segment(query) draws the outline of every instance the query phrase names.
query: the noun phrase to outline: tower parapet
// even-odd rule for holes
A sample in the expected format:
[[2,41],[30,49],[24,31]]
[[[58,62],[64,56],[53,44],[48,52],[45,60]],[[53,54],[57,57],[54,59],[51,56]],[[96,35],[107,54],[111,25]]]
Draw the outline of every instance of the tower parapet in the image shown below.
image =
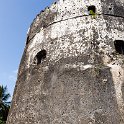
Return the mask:
[[63,1],[58,1],[54,3],[49,7],[47,7],[38,14],[32,23],[30,27],[29,33],[28,34],[29,38],[27,42],[28,42],[33,38],[36,33],[40,31],[41,28],[44,28],[54,23],[71,18],[83,16],[88,16],[89,14],[88,7],[94,5],[96,9],[96,14],[99,15],[108,15],[113,16],[124,17],[123,10],[124,12],[124,4],[123,0],[121,1],[109,0],[94,0],[90,1],[84,0],[74,0],[76,1],[70,0],[71,1],[65,0],[61,0]]

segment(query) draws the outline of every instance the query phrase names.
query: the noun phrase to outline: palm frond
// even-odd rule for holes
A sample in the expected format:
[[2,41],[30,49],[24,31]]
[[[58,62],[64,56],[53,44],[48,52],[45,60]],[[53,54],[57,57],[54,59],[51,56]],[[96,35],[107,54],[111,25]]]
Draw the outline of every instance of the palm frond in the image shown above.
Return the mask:
[[4,95],[2,99],[3,101],[7,101],[10,97],[10,96],[9,92],[8,94],[4,94]]

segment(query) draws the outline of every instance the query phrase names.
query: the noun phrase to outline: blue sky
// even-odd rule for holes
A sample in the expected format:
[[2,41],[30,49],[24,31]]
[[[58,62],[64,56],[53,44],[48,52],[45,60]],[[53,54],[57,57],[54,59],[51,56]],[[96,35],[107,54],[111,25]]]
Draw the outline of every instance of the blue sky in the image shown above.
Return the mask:
[[55,0],[1,0],[0,3],[0,85],[3,85],[8,87],[8,92],[12,95],[16,80],[16,75],[19,65],[24,48],[26,39],[26,34],[29,27],[36,15],[47,6],[48,6]]

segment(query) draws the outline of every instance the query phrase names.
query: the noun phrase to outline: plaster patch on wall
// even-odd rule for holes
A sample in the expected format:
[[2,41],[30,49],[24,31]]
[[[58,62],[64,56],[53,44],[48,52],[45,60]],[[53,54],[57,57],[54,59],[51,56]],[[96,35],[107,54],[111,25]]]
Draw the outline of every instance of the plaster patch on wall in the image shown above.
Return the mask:
[[[80,54],[86,54],[91,47],[91,44],[90,44],[93,38],[94,33],[93,29],[95,26],[95,32],[99,33],[98,34],[98,38],[97,41],[100,41],[99,47],[99,51],[101,51],[105,54],[110,54],[115,50],[111,47],[114,47],[110,44],[108,43],[113,42],[114,45],[114,40],[120,39],[124,39],[124,36],[122,31],[118,31],[116,28],[112,30],[110,33],[107,29],[106,21],[104,20],[102,16],[101,16],[96,19],[97,20],[90,18],[92,17],[81,17],[60,22],[56,23],[52,25],[48,28],[47,33],[45,33],[46,31],[42,29],[39,33],[37,33],[27,50],[29,54],[28,62],[28,68],[32,62],[32,59],[40,49],[46,49],[48,54],[47,54],[50,59],[49,61],[54,61],[52,60],[58,61],[62,56],[64,52],[64,58],[72,56],[76,56]],[[52,39],[56,39],[54,46],[55,47],[51,46],[49,37]],[[119,27],[119,25],[116,25],[116,27]],[[107,39],[106,37],[109,35],[109,36]],[[53,57],[50,57],[50,53],[51,55]],[[49,51],[53,50],[52,51],[52,52]]]
[[90,68],[94,68],[92,67],[94,66],[89,64],[85,65],[81,62],[79,63],[78,61],[78,64],[67,64],[63,67],[66,69],[77,69],[79,72],[81,70],[82,71]]
[[111,67],[111,71],[113,79],[113,81],[115,88],[117,101],[119,109],[124,112],[123,107],[124,107],[124,103],[123,99],[122,92],[121,88],[124,81],[124,76],[123,78],[124,72],[123,68],[119,65],[114,64],[116,65],[109,64],[106,66]]

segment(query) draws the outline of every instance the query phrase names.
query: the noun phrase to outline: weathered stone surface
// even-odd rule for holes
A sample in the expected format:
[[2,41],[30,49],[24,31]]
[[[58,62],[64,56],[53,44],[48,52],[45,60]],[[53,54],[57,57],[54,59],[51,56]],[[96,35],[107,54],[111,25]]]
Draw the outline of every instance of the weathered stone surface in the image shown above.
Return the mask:
[[[124,9],[124,0],[60,0],[46,9],[37,16],[30,27],[27,37],[27,41],[24,53],[21,61],[16,85],[11,108],[8,119],[7,124],[124,124],[124,68],[124,57],[122,49],[122,54],[118,54],[115,48],[115,40],[124,40],[124,17],[123,13]],[[46,58],[42,58],[41,64],[37,64],[36,55],[42,50],[46,50]],[[96,6],[96,15],[89,15],[88,6],[92,5]]]

